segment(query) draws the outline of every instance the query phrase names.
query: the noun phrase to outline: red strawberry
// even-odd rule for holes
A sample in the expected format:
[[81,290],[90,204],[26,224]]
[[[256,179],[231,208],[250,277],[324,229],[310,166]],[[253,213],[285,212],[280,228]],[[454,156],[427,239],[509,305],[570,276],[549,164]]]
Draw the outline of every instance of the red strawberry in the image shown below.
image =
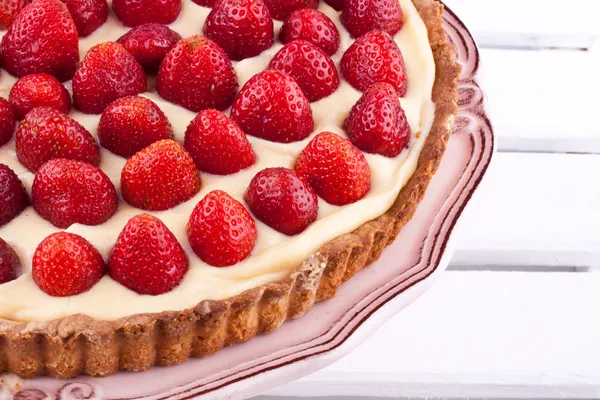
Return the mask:
[[0,96],[0,147],[7,143],[12,139],[13,134],[15,130],[16,119],[10,103],[6,100]]
[[199,174],[191,157],[180,144],[172,140],[162,140],[152,144],[128,159],[121,173],[121,189],[124,200],[135,207],[146,210],[157,211],[170,209],[190,199],[199,192],[201,183]]
[[354,106],[344,124],[344,128],[351,142],[362,151],[378,154],[388,157],[395,157],[406,148],[411,136],[411,130],[394,88],[386,82],[374,85],[366,91]]
[[0,164],[0,226],[3,226],[12,220],[22,212],[29,204],[29,197],[21,181],[11,168],[3,164]]
[[267,6],[269,10],[272,17],[279,20],[284,20],[294,11],[299,9],[306,8],[316,9],[318,5],[318,0],[264,0],[264,2]]
[[206,7],[213,7],[215,4],[217,0],[193,0],[194,2],[195,3],[201,6]]
[[0,284],[15,280],[17,276],[17,272],[20,268],[20,262],[18,256],[12,247],[0,238]]
[[363,154],[349,141],[336,134],[329,132],[322,132],[315,137],[300,154],[296,162],[296,172],[300,178],[304,179],[311,185],[318,195],[332,205],[343,205],[353,203],[361,199],[369,192],[371,184],[370,179],[370,168]]
[[384,82],[390,83],[402,98],[406,94],[407,86],[407,80],[404,62],[400,49],[390,35],[381,31],[372,31],[363,35],[350,46],[343,56],[340,63],[342,75],[351,85],[360,91],[364,91],[375,83]]
[[343,8],[346,0],[324,0],[328,5],[337,11],[341,11]]
[[338,29],[331,19],[321,12],[313,9],[300,9],[291,13],[282,26],[279,37],[283,43],[288,43],[297,40],[305,40],[319,47],[328,55],[332,55],[336,53],[340,45],[340,35]]
[[73,87],[73,97],[76,107],[83,112],[89,114],[99,114],[112,102],[116,99],[137,94],[146,91],[147,85],[146,79],[143,69],[133,56],[120,44],[113,42],[105,42],[91,48],[77,69],[72,83]]
[[246,133],[267,140],[284,143],[302,140],[311,134],[314,126],[312,111],[308,100],[303,92],[294,79],[279,71],[273,70],[268,70],[260,73],[251,78],[244,86],[236,98],[231,110],[231,117],[241,128]]
[[284,168],[268,168],[261,171],[252,179],[244,197],[246,203],[254,215],[260,220],[277,231],[290,236],[301,233],[313,222],[318,218],[318,200],[317,196],[311,187],[297,176],[294,171]]
[[273,45],[274,39],[274,25],[268,10],[262,0],[221,0],[214,7],[205,21],[203,31],[205,36],[220,45],[232,60],[240,60],[256,56]]
[[269,64],[269,68],[283,72],[293,78],[298,84],[303,91],[310,102],[317,101],[332,94],[339,87],[339,79],[338,72],[331,58],[318,47],[311,43],[303,40],[298,40],[287,44],[276,54]]
[[148,214],[139,214],[129,220],[119,236],[109,258],[108,265],[109,274],[113,279],[129,289],[143,295],[158,295],[169,292],[180,284],[188,270],[188,259],[181,245],[173,234],[160,219]]
[[80,235],[64,232],[58,232],[46,237],[38,246],[33,256],[32,269],[32,277],[40,289],[49,295],[55,297],[61,297],[74,296],[87,291],[95,285],[105,274],[106,267],[101,255],[95,247]]
[[114,153],[123,157],[128,158],[156,141],[173,138],[173,130],[167,118],[160,108],[153,102],[146,98],[138,96],[132,96],[119,99],[110,104],[103,112],[98,127],[98,138],[102,146]]
[[191,156],[199,170],[218,175],[229,175],[251,166],[256,162],[256,156],[247,138],[238,125],[221,112],[212,109],[208,109],[201,112],[194,118],[186,130],[184,146]]
[[247,258],[255,246],[257,235],[256,225],[252,217],[242,204],[223,191],[217,190],[209,193],[197,204],[190,217],[188,228],[188,236],[190,244],[195,253],[206,263],[218,267],[231,266]]
[[62,82],[72,78],[79,61],[78,34],[74,23],[65,5],[58,0],[36,0],[24,8],[18,15],[6,34],[2,39],[0,52],[3,66],[11,75],[19,77],[35,73],[47,73],[56,77]]
[[223,111],[231,105],[238,88],[237,77],[230,60],[224,51],[216,44],[210,40],[199,36],[193,36],[182,40],[169,52],[161,64],[157,78],[157,91],[164,99],[194,111],[198,112],[204,109],[213,108]]
[[86,37],[95,31],[107,21],[108,15],[108,5],[106,0],[60,0],[65,3],[73,19],[80,37]]
[[38,107],[28,113],[18,127],[16,135],[16,153],[19,161],[33,173],[47,161],[56,158],[64,158],[81,161],[97,166],[100,162],[100,154],[98,145],[89,132],[76,121],[57,110],[47,107]]
[[15,113],[16,118],[20,120],[34,108],[44,106],[53,108],[66,114],[71,110],[71,98],[69,93],[65,87],[53,76],[46,74],[33,74],[27,75],[19,79],[10,90],[9,100]]
[[24,8],[27,3],[25,0],[0,0],[0,30],[5,30],[9,28],[20,11]]
[[149,23],[135,27],[118,39],[118,43],[122,44],[127,51],[131,53],[146,71],[154,73],[158,71],[160,64],[170,50],[181,40],[181,36],[167,26],[156,23]]
[[384,31],[393,36],[401,29],[403,14],[398,0],[345,0],[341,15],[341,21],[353,38],[356,38],[370,31],[375,30]]
[[49,221],[58,228],[65,229],[76,223],[90,226],[99,225],[105,222],[116,212],[118,205],[118,199],[114,185],[101,169],[92,165],[79,161],[63,159],[53,159],[44,164],[36,174],[32,188],[32,203],[34,208],[40,216]]
[[132,27],[148,23],[170,24],[177,19],[181,12],[181,0],[113,0],[112,5],[114,13],[125,26]]

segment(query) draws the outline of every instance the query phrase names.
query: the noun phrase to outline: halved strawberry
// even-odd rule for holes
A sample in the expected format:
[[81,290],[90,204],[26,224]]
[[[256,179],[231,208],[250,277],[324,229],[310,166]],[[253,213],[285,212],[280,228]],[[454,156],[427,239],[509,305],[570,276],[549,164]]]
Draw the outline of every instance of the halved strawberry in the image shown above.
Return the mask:
[[284,20],[294,11],[299,9],[306,8],[316,9],[318,5],[318,0],[264,0],[265,3],[269,10],[272,17],[279,20]]
[[29,197],[21,181],[11,168],[4,164],[0,164],[0,227],[10,222],[24,210],[29,204]]
[[269,65],[269,68],[283,72],[293,78],[301,88],[310,102],[317,101],[332,94],[339,87],[339,78],[337,70],[332,60],[325,52],[315,45],[304,40],[298,40],[287,44],[274,56]]
[[181,36],[167,26],[156,23],[148,23],[133,28],[116,41],[122,44],[127,51],[131,53],[147,72],[154,73],[158,71],[160,64],[170,50],[181,40]]
[[91,134],[79,123],[61,112],[49,107],[38,107],[29,112],[17,128],[16,139],[16,153],[19,160],[25,167],[34,172],[49,160],[56,158],[64,158],[81,161],[97,166],[100,162],[100,154],[99,147]]
[[46,237],[38,246],[34,254],[32,264],[32,277],[39,288],[47,294],[54,297],[63,297],[74,296],[87,291],[95,285],[105,274],[106,268],[104,261],[96,248],[84,238],[76,234],[65,232],[58,232]]
[[214,7],[205,21],[203,31],[205,36],[219,45],[228,55],[232,59],[237,61],[256,56],[273,45],[274,39],[274,25],[268,10],[262,0],[220,0]]
[[173,233],[168,229],[160,219],[148,214],[139,214],[129,220],[117,239],[108,261],[109,274],[113,279],[134,292],[144,295],[158,295],[169,292],[180,284],[188,270],[189,263],[185,252]]
[[390,35],[382,31],[370,31],[359,38],[350,46],[343,56],[340,63],[342,75],[351,85],[360,91],[364,91],[375,83],[384,82],[391,84],[402,98],[406,93],[407,87],[406,71],[402,54],[396,43]]
[[0,30],[5,30],[9,28],[12,24],[15,18],[18,14],[25,6],[28,2],[25,0],[0,0]]
[[101,169],[92,165],[79,161],[63,159],[53,159],[44,164],[36,174],[32,188],[32,203],[34,208],[40,216],[59,228],[65,229],[76,223],[90,226],[99,225],[107,221],[116,212],[118,205],[118,199],[114,185]]
[[321,12],[313,9],[300,9],[291,13],[284,23],[280,31],[279,37],[282,43],[288,43],[297,40],[305,40],[312,43],[322,49],[326,54],[331,55],[336,53],[340,45],[340,35],[338,29],[331,19]]
[[256,156],[249,141],[238,125],[221,112],[211,109],[200,112],[191,122],[186,131],[184,146],[191,156],[199,170],[213,174],[222,175],[227,175],[235,173],[251,166],[256,162]]
[[284,143],[302,140],[310,135],[314,126],[314,122],[310,104],[302,90],[293,78],[279,71],[273,70],[268,70],[255,75],[245,84],[235,100],[231,110],[231,117],[242,129],[246,133],[267,140]]
[[384,31],[393,36],[401,29],[403,22],[403,14],[398,0],[345,0],[341,15],[341,21],[349,32],[352,37],[356,38],[370,31],[375,30]]
[[19,77],[36,73],[47,73],[56,77],[62,82],[72,78],[79,61],[79,44],[77,30],[66,6],[60,0],[36,0],[22,9],[3,38],[0,47],[1,64],[11,75]]
[[346,0],[324,0],[328,5],[337,11],[341,11],[343,8],[344,4]]
[[214,42],[200,36],[192,36],[178,42],[176,46],[171,49],[161,64],[157,78],[157,92],[165,99],[171,102],[182,106],[190,110],[198,112],[204,109],[212,108],[223,110],[231,106],[238,87],[237,77],[232,64],[225,52]]
[[344,128],[351,142],[362,151],[378,154],[388,157],[395,157],[406,148],[411,137],[411,130],[397,94],[392,86],[386,83],[380,83],[374,85],[366,91],[354,106],[344,124]]
[[181,145],[172,140],[162,140],[152,144],[128,159],[121,173],[121,189],[124,200],[135,207],[146,210],[157,211],[170,209],[192,198],[200,189],[200,177],[193,160]]
[[106,0],[60,0],[65,3],[73,19],[78,31],[79,37],[86,37],[95,31],[107,21],[108,15],[108,5]]
[[112,7],[115,14],[125,26],[132,27],[148,23],[170,24],[177,19],[181,12],[181,0],[112,0]]
[[171,125],[164,113],[155,103],[148,99],[140,96],[132,96],[119,99],[110,104],[103,112],[98,127],[98,138],[101,145],[112,152],[123,157],[128,158],[156,141],[173,138],[173,130]]
[[20,268],[20,262],[18,256],[12,247],[0,238],[0,285],[16,279],[17,277],[17,273]]
[[257,173],[250,183],[244,197],[245,202],[254,215],[260,220],[277,231],[291,236],[302,232],[318,218],[318,200],[317,196],[309,184],[300,179],[295,172],[286,168],[268,168]]
[[344,205],[356,202],[361,199],[369,192],[371,185],[371,177],[370,168],[363,154],[349,141],[334,133],[328,132],[322,132],[315,136],[300,154],[296,162],[295,170],[299,177],[309,183],[320,197],[329,203],[335,205]]
[[223,191],[217,190],[209,193],[197,204],[190,217],[188,227],[188,236],[190,244],[195,253],[205,262],[210,265],[220,267],[231,266],[247,258],[254,248],[257,236],[256,226],[252,217],[242,204]]
[[105,42],[91,48],[77,69],[72,81],[74,103],[77,108],[86,114],[100,114],[110,103],[119,98],[138,94],[146,91],[147,85],[145,74],[143,69],[133,56],[120,44],[115,42]]
[[32,109],[43,106],[50,107],[67,114],[71,108],[71,98],[69,93],[65,87],[54,77],[48,74],[31,74],[23,77],[18,80],[10,90],[9,99],[16,117],[19,120],[23,119]]
[[0,96],[0,146],[2,146],[9,142],[12,138],[13,134],[15,130],[16,120],[11,104],[6,100]]

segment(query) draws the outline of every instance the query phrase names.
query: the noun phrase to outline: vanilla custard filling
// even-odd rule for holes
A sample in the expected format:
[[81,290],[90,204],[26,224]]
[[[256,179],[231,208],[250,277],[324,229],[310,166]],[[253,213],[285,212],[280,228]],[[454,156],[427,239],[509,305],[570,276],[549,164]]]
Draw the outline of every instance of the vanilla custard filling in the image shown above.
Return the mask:
[[[244,204],[243,194],[253,176],[264,168],[281,166],[293,169],[298,154],[318,132],[331,131],[345,136],[341,127],[351,108],[362,94],[342,79],[339,88],[329,97],[311,104],[315,123],[314,133],[304,141],[288,144],[273,143],[248,135],[257,156],[257,162],[251,168],[229,176],[217,176],[201,173],[202,189],[194,198],[170,210],[150,213],[161,219],[176,236],[188,255],[190,268],[181,284],[171,292],[157,296],[140,295],[122,286],[107,275],[86,293],[66,298],[51,297],[37,287],[30,273],[33,254],[38,244],[47,236],[60,230],[40,217],[31,206],[8,224],[0,228],[0,236],[16,250],[23,267],[23,274],[14,281],[0,285],[0,318],[23,321],[43,321],[82,313],[98,319],[111,320],[135,314],[187,309],[206,299],[219,300],[236,295],[244,291],[288,276],[300,263],[326,243],[383,214],[393,203],[401,189],[415,171],[418,159],[433,120],[434,108],[431,96],[435,73],[435,65],[425,26],[411,0],[399,0],[404,14],[404,25],[395,38],[403,54],[408,80],[407,96],[400,99],[413,133],[409,148],[393,159],[377,155],[365,154],[371,169],[372,188],[365,198],[353,204],[339,207],[331,205],[319,198],[319,218],[302,233],[292,237],[279,233],[257,220],[258,240],[250,257],[235,266],[223,268],[212,267],[201,261],[190,248],[186,233],[188,219],[195,205],[211,190],[222,189]],[[120,232],[131,217],[144,211],[133,207],[121,200],[116,214],[107,222],[98,226],[74,225],[65,230],[83,236],[95,246],[106,260]],[[182,143],[187,125],[197,114],[161,99],[155,92],[152,80],[145,95],[159,105],[173,126],[176,139]],[[200,34],[209,9],[198,6],[190,0],[183,0],[182,15],[170,27],[184,37]],[[276,41],[275,45],[257,57],[234,63],[240,87],[255,74],[264,70],[282,44]],[[94,45],[100,42],[116,40],[128,30],[111,14],[107,23],[87,38],[80,39],[81,58]],[[0,149],[0,161],[13,169],[30,192],[34,177],[16,158],[14,139]],[[102,148],[101,167],[120,191],[120,174],[126,160]],[[340,58],[353,41],[341,23],[337,12],[321,1],[320,9],[337,24],[341,37],[341,47],[332,59],[338,66]],[[70,114],[95,136],[100,115],[87,115],[72,109]],[[3,70],[0,74],[0,96],[7,98],[16,79]],[[276,36],[282,23],[276,22]]]

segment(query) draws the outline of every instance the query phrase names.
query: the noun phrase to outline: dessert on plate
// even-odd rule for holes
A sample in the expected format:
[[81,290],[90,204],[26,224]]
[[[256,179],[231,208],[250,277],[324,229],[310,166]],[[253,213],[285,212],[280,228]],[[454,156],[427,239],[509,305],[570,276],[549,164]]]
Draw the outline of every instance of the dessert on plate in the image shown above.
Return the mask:
[[316,301],[333,297],[342,283],[375,260],[411,218],[443,154],[457,104],[456,84],[460,69],[442,26],[442,5],[435,0],[140,0],[32,0],[17,0],[0,13],[0,201],[0,372],[15,373],[25,378],[43,375],[66,378],[82,374],[105,376],[121,370],[137,371],[210,355],[222,348],[274,330],[288,319],[302,317]]

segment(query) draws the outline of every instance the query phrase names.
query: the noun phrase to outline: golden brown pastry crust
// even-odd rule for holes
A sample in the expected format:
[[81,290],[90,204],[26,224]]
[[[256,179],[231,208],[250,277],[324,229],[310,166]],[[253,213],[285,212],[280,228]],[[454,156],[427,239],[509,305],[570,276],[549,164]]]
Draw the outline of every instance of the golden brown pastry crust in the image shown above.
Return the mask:
[[135,315],[114,321],[98,321],[82,315],[68,317],[54,321],[28,323],[0,320],[0,373],[11,372],[25,378],[46,375],[62,378],[68,378],[83,374],[95,376],[106,376],[121,370],[142,371],[156,365],[170,365],[180,363],[191,357],[201,357],[213,354],[225,346],[249,340],[257,334],[272,332],[288,319],[301,317],[318,301],[330,298],[335,295],[340,285],[360,270],[378,259],[386,246],[392,243],[401,229],[412,217],[443,155],[450,133],[450,126],[457,109],[457,85],[460,69],[454,49],[447,39],[442,24],[443,5],[434,0],[412,0],[426,25],[436,65],[436,74],[432,97],[436,105],[434,122],[419,158],[417,169],[392,206],[385,214],[361,226],[353,232],[339,237],[326,244],[286,279],[249,290],[237,296],[221,301],[203,301],[194,308],[182,311]]

